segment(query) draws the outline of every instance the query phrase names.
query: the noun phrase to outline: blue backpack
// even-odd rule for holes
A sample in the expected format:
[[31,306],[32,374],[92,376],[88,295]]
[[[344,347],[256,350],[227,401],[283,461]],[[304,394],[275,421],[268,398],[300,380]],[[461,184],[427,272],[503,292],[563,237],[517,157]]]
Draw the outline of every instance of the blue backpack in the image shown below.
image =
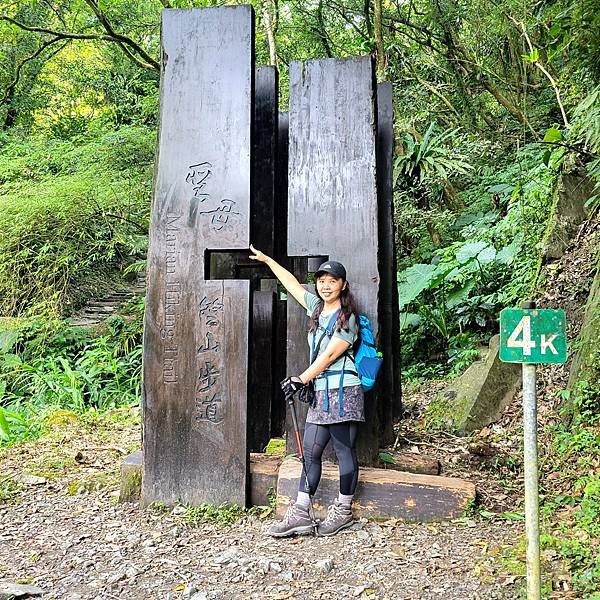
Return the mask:
[[[358,346],[355,353],[354,360],[356,371],[345,368],[346,357],[351,358],[348,352],[344,353],[344,367],[340,370],[327,369],[319,376],[325,378],[325,387],[324,410],[329,412],[328,385],[329,376],[340,375],[339,398],[339,408],[340,416],[343,416],[343,378],[345,373],[355,375],[359,378],[363,391],[368,391],[373,388],[383,360],[381,353],[377,351],[373,334],[372,326],[367,316],[359,315],[359,329]],[[312,341],[311,356],[311,363],[315,360],[322,341],[325,336],[331,337],[334,333],[337,320],[340,311],[338,310],[331,317],[319,341],[315,345],[316,331]]]
[[377,351],[376,347],[371,323],[366,315],[359,315],[359,345],[356,350],[354,360],[360,381],[364,391],[368,391],[373,388],[379,371],[383,361],[381,353]]

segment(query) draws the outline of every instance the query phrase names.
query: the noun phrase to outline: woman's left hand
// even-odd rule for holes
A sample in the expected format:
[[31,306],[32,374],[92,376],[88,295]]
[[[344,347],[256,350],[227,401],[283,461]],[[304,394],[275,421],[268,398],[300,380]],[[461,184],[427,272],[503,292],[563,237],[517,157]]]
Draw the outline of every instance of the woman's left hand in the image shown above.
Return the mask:
[[255,249],[253,245],[251,243],[250,245],[250,249],[253,253],[254,254],[249,256],[250,259],[255,260],[266,263],[269,259],[269,257],[265,254],[259,250]]

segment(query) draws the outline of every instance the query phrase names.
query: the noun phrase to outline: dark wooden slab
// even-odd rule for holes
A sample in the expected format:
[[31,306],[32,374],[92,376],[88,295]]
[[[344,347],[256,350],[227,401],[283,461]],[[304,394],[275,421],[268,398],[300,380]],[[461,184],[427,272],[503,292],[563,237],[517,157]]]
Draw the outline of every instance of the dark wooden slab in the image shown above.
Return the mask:
[[272,384],[271,431],[271,437],[281,437],[285,435],[286,406],[280,386],[280,382],[285,378],[287,373],[286,356],[287,324],[287,301],[277,298],[275,304],[274,335],[274,370]]
[[275,293],[266,291],[254,291],[253,296],[253,306],[250,362],[248,408],[248,447],[251,452],[263,452],[271,437],[271,411],[274,367],[273,363],[274,313]]
[[[334,59],[294,62],[290,64],[288,254],[292,256],[324,256],[345,263],[351,288],[359,303],[361,312],[367,314],[373,323],[374,331],[378,331],[378,298],[380,277],[378,265],[378,204],[376,184],[376,116],[373,63],[369,56],[342,60]],[[376,397],[367,402],[367,421],[362,428],[359,443],[359,457],[362,462],[371,463],[375,461],[378,445],[378,425]],[[303,343],[304,330],[288,343],[293,346]],[[288,308],[288,331],[295,318]]]
[[278,81],[277,70],[271,66],[261,66],[256,69],[255,87],[254,130],[252,162],[253,167],[252,180],[252,203],[251,238],[254,245],[270,256],[274,255],[276,230],[275,217],[275,174],[279,133],[278,128]]
[[[287,365],[287,374],[296,375],[305,370],[309,360],[309,349],[307,339],[307,319],[306,310],[298,303],[288,296],[287,305],[287,345],[286,349]],[[280,389],[278,395],[280,400],[286,407],[286,454],[298,453],[297,443],[293,431],[293,424],[290,409],[285,402],[283,394]],[[308,409],[307,405],[296,400],[295,405],[298,422],[302,437],[304,430],[304,426],[306,415]],[[304,286],[312,291],[313,286]]]
[[287,112],[280,112],[278,122],[278,138],[276,162],[275,201],[274,207],[275,213],[275,249],[274,253],[276,260],[289,269],[291,265],[288,259],[287,252],[287,227],[288,205],[288,158],[289,136],[289,116]]
[[381,445],[390,445],[393,441],[393,419],[401,415],[400,353],[399,344],[400,339],[398,297],[396,278],[397,266],[395,243],[393,188],[393,116],[392,85],[386,82],[377,85],[377,174],[379,249],[379,266],[381,278],[379,293],[379,314],[381,323],[379,340],[384,359],[379,384],[380,400],[378,404],[380,428]]
[[247,459],[246,433],[249,307],[249,281],[206,281],[204,260],[207,249],[243,249],[249,246],[250,204],[250,158],[253,109],[254,49],[253,14],[250,6],[231,7],[163,11],[160,125],[148,258],[148,283],[145,318],[143,392],[144,397],[142,502],[187,503],[246,503]]
[[[353,507],[355,517],[380,518],[398,518],[407,521],[434,521],[458,518],[463,515],[470,501],[474,501],[476,490],[475,485],[463,480],[444,477],[406,473],[398,471],[369,468],[361,468],[358,485]],[[277,517],[282,518],[290,499],[295,499],[301,470],[301,463],[295,459],[287,458],[282,464],[279,471],[277,494]],[[325,463],[321,483],[313,500],[316,516],[323,519],[326,515],[327,506],[337,497],[339,490],[339,475],[337,466]]]

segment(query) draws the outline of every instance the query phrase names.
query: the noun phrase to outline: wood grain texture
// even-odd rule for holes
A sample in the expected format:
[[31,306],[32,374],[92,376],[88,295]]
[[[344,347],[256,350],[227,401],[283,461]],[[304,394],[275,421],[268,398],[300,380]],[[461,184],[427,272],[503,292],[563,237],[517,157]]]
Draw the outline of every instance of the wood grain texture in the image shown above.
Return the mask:
[[[344,263],[347,269],[349,284],[359,304],[359,309],[371,319],[374,331],[378,332],[378,297],[380,278],[378,266],[378,202],[376,184],[376,114],[373,64],[370,56],[340,60],[334,59],[293,62],[290,66],[288,254],[292,256],[324,256]],[[371,394],[366,406],[367,421],[361,428],[358,450],[360,462],[371,464],[376,460],[379,433],[376,395]],[[298,322],[295,310],[288,306],[288,329],[291,335]],[[288,344],[288,351],[294,353],[296,345],[306,348],[298,333]],[[293,355],[288,361],[288,368],[298,362]]]
[[[397,518],[407,521],[437,521],[457,518],[463,515],[468,504],[475,499],[476,488],[474,484],[463,480],[444,477],[406,473],[398,471],[369,468],[361,468],[358,485],[353,506],[354,517],[381,518]],[[282,464],[279,470],[277,493],[277,517],[282,518],[290,499],[295,499],[302,467],[298,460],[288,457]],[[322,479],[313,501],[316,516],[323,519],[326,515],[327,506],[337,497],[339,490],[339,478],[337,466],[326,463],[323,468]]]
[[270,503],[270,496],[276,493],[278,472],[280,466],[283,459],[281,456],[273,456],[257,453],[250,453],[250,504],[253,506],[268,506]]
[[438,459],[416,454],[405,452],[389,452],[394,461],[393,463],[382,463],[380,468],[402,471],[419,474],[436,475],[440,474],[440,463]]
[[148,257],[148,277],[144,337],[143,406],[143,453],[142,502],[230,503],[246,504],[247,462],[246,434],[249,307],[249,281],[204,281],[205,250],[248,248],[250,217],[250,158],[253,111],[254,49],[254,26],[251,6],[162,11],[162,62],[159,136]]
[[377,259],[378,239],[375,140],[375,106],[372,62],[370,56],[343,60],[333,59],[292,62],[290,68],[288,255],[293,256],[327,255],[331,260],[340,260],[346,267],[353,292],[377,331],[377,297],[379,278]]

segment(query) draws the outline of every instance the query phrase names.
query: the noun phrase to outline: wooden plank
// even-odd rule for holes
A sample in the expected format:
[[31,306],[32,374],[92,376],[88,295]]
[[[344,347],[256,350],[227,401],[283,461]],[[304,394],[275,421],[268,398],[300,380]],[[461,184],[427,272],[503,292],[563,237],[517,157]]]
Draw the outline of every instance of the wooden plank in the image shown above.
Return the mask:
[[276,456],[259,453],[250,453],[250,505],[255,506],[268,506],[270,502],[270,496],[276,494],[278,471],[283,459],[281,456]]
[[[356,518],[397,518],[407,521],[431,521],[453,519],[462,516],[469,503],[475,499],[476,489],[473,483],[458,479],[436,476],[414,474],[397,471],[371,468],[361,468],[358,485],[353,506],[353,511]],[[277,516],[281,519],[290,500],[296,497],[301,469],[301,464],[297,459],[286,458],[279,469],[277,493]],[[323,468],[323,474],[317,493],[313,499],[313,506],[317,517],[324,519],[328,505],[333,503],[339,492],[339,475],[337,466],[326,463]]]
[[389,452],[390,455],[394,462],[392,463],[380,461],[380,467],[386,469],[392,469],[411,473],[433,475],[438,475],[440,472],[440,463],[438,459],[416,454],[405,452]]
[[378,202],[379,258],[379,267],[381,278],[379,294],[379,315],[381,320],[379,341],[383,354],[383,363],[378,384],[382,399],[378,404],[381,445],[390,445],[394,442],[393,419],[401,415],[400,358],[399,343],[400,339],[398,297],[396,278],[397,266],[395,246],[393,187],[392,183],[393,171],[393,118],[392,85],[386,82],[377,85],[377,180]]
[[[298,375],[306,369],[309,361],[309,349],[307,339],[307,319],[306,310],[292,298],[288,296],[286,313],[287,317],[287,341],[286,354],[288,375]],[[297,443],[293,430],[293,424],[290,410],[286,405],[286,453],[298,453]],[[308,408],[306,404],[296,401],[295,405],[301,437],[304,431],[304,425]],[[297,259],[293,262],[297,265],[295,272],[300,281],[307,276],[301,272],[306,268],[306,259]],[[281,402],[285,402],[283,394],[280,389],[278,396]],[[312,290],[313,286],[304,286]]]
[[249,6],[215,8],[163,11],[161,93],[159,137],[148,258],[148,282],[144,339],[144,394],[142,502],[228,503],[246,504],[247,459],[246,434],[249,307],[249,283],[245,281],[205,281],[205,250],[247,248],[249,244],[250,202],[250,155],[253,112],[254,46],[253,12]]
[[[278,139],[276,163],[276,179],[274,211],[275,227],[275,250],[274,255],[277,261],[289,270],[292,266],[287,254],[288,176],[288,136],[289,121],[288,114],[280,111],[278,122]],[[278,298],[276,305],[276,328],[274,340],[274,348],[275,352],[274,365],[275,376],[273,380],[271,422],[272,436],[277,437],[285,435],[286,407],[279,383],[287,376],[287,365],[286,361],[288,337],[287,318],[287,301]]]
[[275,248],[274,255],[277,261],[288,269],[291,267],[287,254],[287,230],[288,208],[288,157],[289,135],[289,116],[287,112],[280,112],[278,122],[278,138],[276,160],[276,166],[275,199],[274,205],[275,217]]
[[[380,276],[378,266],[378,215],[376,180],[376,146],[375,125],[376,121],[373,62],[369,56],[342,60],[334,59],[293,62],[290,66],[288,254],[292,256],[327,255],[330,259],[341,261],[347,267],[350,286],[358,301],[361,312],[367,314],[373,323],[374,331],[378,331],[378,297]],[[372,394],[366,406],[367,421],[361,429],[358,452],[362,463],[375,463],[378,446],[378,418],[376,406],[377,398]]]
[[271,415],[271,437],[280,437],[285,436],[286,404],[280,387],[280,383],[286,376],[286,351],[287,329],[287,301],[277,298],[275,305],[274,330],[274,370],[271,396],[272,400]]
[[275,177],[277,146],[279,133],[278,126],[278,77],[276,67],[268,66],[261,66],[256,69],[255,87],[254,132],[252,162],[253,167],[252,180],[252,199],[251,238],[254,245],[270,256],[274,255],[276,229],[274,208],[275,204]]
[[273,367],[274,311],[275,293],[266,291],[254,291],[253,296],[253,306],[250,361],[250,379],[248,403],[248,447],[251,452],[263,452],[270,439],[271,411],[273,381]]
[[342,60],[335,59],[292,62],[290,66],[288,251],[289,256],[306,256],[325,255],[332,259],[338,259],[345,264],[354,295],[378,330],[377,300],[379,276],[377,261],[378,240],[375,139],[375,111],[372,61],[369,56]]

